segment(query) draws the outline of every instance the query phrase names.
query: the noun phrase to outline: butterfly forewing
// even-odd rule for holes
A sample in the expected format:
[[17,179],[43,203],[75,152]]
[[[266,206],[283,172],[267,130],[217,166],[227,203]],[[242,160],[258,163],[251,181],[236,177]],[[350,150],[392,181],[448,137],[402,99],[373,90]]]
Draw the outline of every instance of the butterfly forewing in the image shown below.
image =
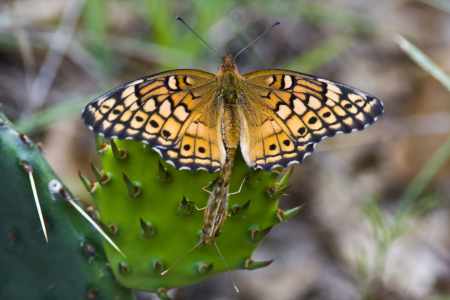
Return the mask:
[[[242,75],[242,89],[245,100],[240,102],[244,117],[244,133],[241,137],[241,146],[243,150],[243,154],[249,166],[266,170],[278,165],[285,167],[291,163],[301,163],[304,157],[313,151],[313,146],[307,145],[316,143],[326,137],[330,137],[338,133],[348,133],[352,131],[361,130],[374,122],[383,112],[383,107],[380,101],[373,96],[342,84],[310,75],[284,70],[263,70]],[[259,112],[259,116],[253,116],[254,112]]]
[[146,142],[162,154],[164,159],[177,167],[177,169],[183,168],[195,171],[201,169],[213,172],[220,169],[220,164],[225,158],[224,151],[215,151],[223,147],[222,138],[220,133],[221,125],[218,113],[211,113],[211,106],[216,100],[219,88],[213,74],[197,70],[174,70],[139,79],[116,88],[91,102],[82,113],[82,119],[92,130],[107,138],[131,139]]

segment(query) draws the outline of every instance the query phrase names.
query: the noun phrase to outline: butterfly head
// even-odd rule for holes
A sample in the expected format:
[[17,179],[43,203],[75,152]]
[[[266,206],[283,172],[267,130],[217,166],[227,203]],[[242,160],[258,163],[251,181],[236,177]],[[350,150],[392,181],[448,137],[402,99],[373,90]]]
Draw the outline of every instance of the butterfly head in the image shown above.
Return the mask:
[[231,55],[229,56],[224,55],[222,59],[222,64],[219,66],[217,75],[220,75],[230,71],[240,77],[238,70],[235,64],[234,63],[234,59]]

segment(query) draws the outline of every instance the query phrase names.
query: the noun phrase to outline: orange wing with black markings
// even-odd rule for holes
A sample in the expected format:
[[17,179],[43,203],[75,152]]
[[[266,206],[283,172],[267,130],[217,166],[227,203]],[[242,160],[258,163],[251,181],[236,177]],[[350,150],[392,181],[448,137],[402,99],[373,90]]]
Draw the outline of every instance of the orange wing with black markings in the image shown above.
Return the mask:
[[[374,122],[383,112],[383,106],[377,98],[361,91],[339,83],[310,75],[284,70],[265,70],[239,75],[231,57],[224,57],[223,69],[226,64],[226,72],[233,72],[237,83],[230,90],[238,95],[236,102],[239,115],[239,124],[229,120],[225,120],[224,109],[223,87],[220,83],[224,72],[217,75],[197,70],[175,70],[139,79],[119,87],[92,101],[83,111],[82,118],[89,128],[101,135],[109,138],[130,139],[146,142],[162,155],[164,160],[174,165],[178,169],[198,170],[202,169],[212,172],[222,169],[226,156],[223,135],[223,124],[231,122],[233,126],[240,128],[240,144],[243,155],[249,167],[269,170],[277,166],[285,167],[294,163],[301,163],[306,156],[312,153],[314,145],[326,137],[363,129]],[[228,94],[231,86],[226,86]]]
[[[238,105],[241,116],[241,134],[240,145],[243,156],[248,166],[253,169],[259,168],[268,171],[274,167],[279,166],[285,167],[293,163],[301,163],[305,157],[311,154],[315,148],[315,143],[304,145],[300,145],[291,140],[288,136],[282,129],[276,120],[270,117],[271,110],[258,108],[251,101],[247,101],[245,105]],[[247,94],[252,93],[247,90]]]
[[313,146],[307,146],[339,133],[347,133],[363,129],[374,122],[383,112],[383,105],[377,98],[364,92],[339,83],[310,75],[284,70],[263,70],[243,75],[241,82],[245,100],[239,103],[244,116],[241,120],[241,124],[245,124],[242,130],[241,143],[244,158],[250,167],[268,170],[276,166],[286,166],[292,163],[301,163],[304,157],[310,154],[313,150]]
[[[197,70],[175,70],[154,75],[136,80],[116,88],[92,101],[83,111],[82,118],[89,128],[100,135],[108,138],[131,139],[147,143],[163,155],[164,159],[171,163],[178,169],[189,169],[194,171],[202,169],[212,172],[219,170],[221,164],[225,158],[223,151],[216,151],[216,149],[223,148],[222,135],[217,133],[221,130],[220,118],[218,114],[204,113],[217,97],[219,89],[213,74]],[[194,126],[196,131],[192,133]]]

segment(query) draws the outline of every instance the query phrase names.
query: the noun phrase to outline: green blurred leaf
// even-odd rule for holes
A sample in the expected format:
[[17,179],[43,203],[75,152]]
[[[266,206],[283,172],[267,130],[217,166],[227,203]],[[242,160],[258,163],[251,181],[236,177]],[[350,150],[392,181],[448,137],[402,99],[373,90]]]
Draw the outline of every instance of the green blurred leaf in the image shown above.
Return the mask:
[[425,189],[428,184],[445,162],[449,159],[450,155],[450,137],[444,143],[433,155],[427,162],[421,170],[415,177],[408,186],[406,190],[401,197],[397,205],[396,211],[397,217],[403,217],[411,210],[414,203],[420,195]]
[[315,70],[324,64],[332,60],[350,48],[353,44],[353,40],[347,36],[341,35],[332,38],[315,47],[292,61],[285,64],[280,68],[287,69],[298,70],[305,73],[309,73]]
[[367,14],[357,12],[343,9],[339,7],[328,4],[323,4],[308,2],[297,2],[294,10],[292,5],[280,5],[277,1],[272,1],[259,6],[261,12],[276,18],[278,17],[291,18],[297,21],[304,21],[311,24],[323,25],[324,26],[344,31],[348,33],[368,35],[374,34],[376,29],[383,26],[386,21],[379,21]]
[[450,91],[450,76],[446,73],[437,65],[424,53],[407,40],[401,36],[397,34],[396,41],[402,49],[410,58],[427,72],[440,82]]
[[[396,214],[400,219],[408,213],[417,199],[441,167],[450,157],[450,136],[444,143],[433,155],[427,162],[420,172],[417,174],[401,197],[396,209]],[[408,41],[401,36],[399,34],[396,39],[399,45],[411,59],[446,87],[450,92],[450,76],[447,74],[421,51]]]
[[26,134],[30,134],[38,132],[43,130],[49,127],[55,123],[62,120],[72,120],[80,118],[81,112],[87,104],[98,96],[100,94],[96,94],[63,102],[53,106],[47,108],[40,111],[36,113],[31,117],[22,118],[16,121],[16,126],[17,130],[21,132]]
[[114,65],[114,55],[109,44],[107,36],[107,23],[105,13],[107,10],[107,3],[103,0],[91,0],[86,2],[83,12],[83,16],[84,26],[88,34],[89,40],[88,44],[90,49],[105,69],[111,69]]

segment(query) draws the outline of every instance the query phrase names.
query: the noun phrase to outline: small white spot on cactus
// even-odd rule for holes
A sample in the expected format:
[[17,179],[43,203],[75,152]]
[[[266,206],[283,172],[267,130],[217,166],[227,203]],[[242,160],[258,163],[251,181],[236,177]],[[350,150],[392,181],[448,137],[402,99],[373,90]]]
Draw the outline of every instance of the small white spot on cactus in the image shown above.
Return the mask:
[[[56,179],[52,179],[48,184],[48,188],[51,193],[59,193],[60,189],[63,187],[61,183],[57,180]],[[53,200],[55,200],[54,198]]]

